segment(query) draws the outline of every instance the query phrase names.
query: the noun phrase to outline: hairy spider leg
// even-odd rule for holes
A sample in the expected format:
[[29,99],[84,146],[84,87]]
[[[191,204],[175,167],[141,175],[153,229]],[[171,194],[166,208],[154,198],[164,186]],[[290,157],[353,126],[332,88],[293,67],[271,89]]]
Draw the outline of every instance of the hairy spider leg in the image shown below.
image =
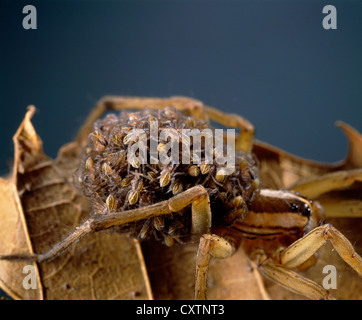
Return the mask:
[[362,277],[362,258],[357,253],[348,239],[340,232],[330,224],[325,224],[314,229],[304,236],[296,241],[288,247],[280,252],[280,260],[281,264],[289,268],[297,267],[306,261],[324,244],[328,241],[330,241],[335,249],[344,261],[348,264]]
[[236,152],[241,150],[251,153],[254,141],[254,126],[246,119],[237,114],[233,114],[225,113],[219,110],[212,107],[206,106],[206,112],[209,118],[214,121],[226,126],[229,127],[239,128],[241,133],[238,137],[236,141],[235,146]]
[[323,200],[323,195],[331,191],[342,190],[348,188],[353,190],[355,184],[356,188],[361,188],[356,183],[362,183],[362,169],[352,169],[350,170],[342,170],[302,180],[289,188],[296,191],[297,191],[306,196],[313,199],[321,197],[318,201],[320,201],[325,210],[327,217],[336,217],[334,218],[343,217],[362,217],[362,199],[358,198],[334,199],[330,197]]
[[210,119],[223,125],[231,127],[239,128],[241,132],[236,141],[236,150],[243,150],[247,152],[251,152],[254,138],[254,127],[248,120],[236,114],[228,114],[220,111],[212,107],[204,106],[202,102],[191,98],[183,97],[159,98],[143,98],[133,97],[111,96],[105,96],[100,100],[92,111],[79,131],[76,140],[82,145],[84,144],[88,135],[92,130],[93,123],[103,115],[106,111],[113,110],[136,109],[136,110],[149,109],[162,109],[168,107],[172,107],[180,111],[186,111],[194,118],[205,120]]
[[167,107],[174,107],[176,110],[188,112],[194,118],[206,120],[206,117],[203,103],[197,100],[185,97],[157,98],[121,97],[123,96],[106,96],[100,99],[87,118],[77,134],[76,141],[82,145],[86,143],[88,134],[92,131],[93,123],[103,115],[106,111],[117,110],[140,110],[147,109],[156,110],[163,109]]
[[253,259],[257,265],[260,272],[263,276],[267,278],[281,286],[291,291],[304,296],[310,299],[317,300],[335,300],[335,298],[325,289],[321,286],[315,282],[302,276],[295,272],[289,269],[284,266],[277,263],[270,258],[267,258],[262,249],[258,249],[253,252]]
[[335,249],[344,261],[348,264],[361,276],[362,274],[362,259],[357,253],[347,238],[340,232],[330,224],[326,224],[314,229],[304,236],[293,243],[288,247],[279,252],[279,263],[276,262],[269,258],[266,258],[265,254],[258,252],[253,253],[261,274],[282,286],[292,291],[312,299],[335,299],[329,292],[313,281],[305,278],[290,269],[300,266],[316,253],[320,247],[328,241],[330,241]]
[[327,192],[335,190],[341,188],[349,187],[355,182],[362,182],[362,169],[352,169],[350,170],[343,170],[325,174],[321,176],[305,179],[297,183],[291,187],[294,191],[298,191],[305,196],[311,198],[315,198]]
[[235,246],[234,244],[219,236],[214,234],[204,234],[200,239],[199,247],[196,259],[195,292],[195,299],[200,300],[206,300],[207,282],[207,278],[208,268],[210,261],[211,257],[222,259],[229,257],[235,252]]
[[167,200],[151,205],[131,210],[105,215],[98,215],[88,219],[82,224],[76,228],[76,230],[62,241],[53,246],[49,251],[39,254],[16,254],[0,256],[0,260],[27,261],[31,261],[42,262],[51,260],[60,254],[88,234],[132,222],[156,217],[163,215],[168,215],[180,211],[191,204],[192,220],[192,232],[194,235],[208,233],[211,227],[211,213],[209,197],[207,192],[202,186],[198,185],[191,188]]

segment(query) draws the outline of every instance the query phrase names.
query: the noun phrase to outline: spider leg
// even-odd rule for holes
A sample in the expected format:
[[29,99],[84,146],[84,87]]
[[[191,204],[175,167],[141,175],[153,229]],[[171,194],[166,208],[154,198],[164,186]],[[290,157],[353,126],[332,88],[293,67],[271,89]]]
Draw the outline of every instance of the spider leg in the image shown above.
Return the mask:
[[207,191],[201,186],[195,186],[167,200],[148,206],[107,215],[98,215],[87,220],[82,224],[76,228],[76,230],[62,241],[58,243],[45,253],[39,254],[16,254],[0,256],[0,260],[34,261],[39,262],[48,261],[54,258],[88,234],[107,229],[116,226],[136,221],[174,213],[179,211],[191,204],[192,216],[192,233],[201,234],[209,231],[211,224],[211,213]]
[[297,267],[310,258],[326,241],[330,241],[335,249],[344,261],[348,264],[362,277],[362,258],[357,253],[347,238],[340,232],[330,224],[326,224],[316,228],[311,231],[303,237],[299,239],[280,252],[280,261],[282,265],[291,268]]
[[156,110],[171,107],[181,111],[188,111],[192,117],[196,117],[199,119],[205,119],[204,106],[201,101],[185,97],[157,98],[121,97],[123,96],[105,96],[98,102],[87,118],[77,134],[76,141],[82,145],[86,141],[88,134],[92,131],[93,123],[103,115],[106,111],[115,110],[131,109],[141,110],[146,108]]
[[304,296],[311,299],[320,300],[336,300],[333,296],[329,294],[328,290],[325,289],[321,286],[315,282],[302,276],[295,272],[287,268],[282,265],[275,263],[273,260],[265,258],[265,254],[259,253],[255,256],[257,261],[258,269],[262,275],[274,282],[287,289],[296,293]]
[[134,109],[139,110],[147,108],[150,109],[162,109],[166,107],[173,107],[180,111],[188,111],[193,118],[204,119],[209,118],[224,125],[233,127],[240,128],[242,134],[238,138],[236,142],[236,150],[244,150],[248,152],[251,152],[253,144],[254,134],[254,127],[249,121],[236,114],[227,114],[211,107],[205,107],[202,102],[191,98],[183,97],[159,98],[145,98],[133,97],[111,96],[104,96],[97,104],[91,112],[83,125],[80,129],[76,138],[76,141],[82,144],[86,141],[87,136],[92,130],[93,123],[103,115],[106,111],[113,110]]
[[256,280],[257,284],[263,300],[271,300],[271,299],[268,293],[265,288],[263,281],[262,276],[258,268],[258,266],[254,261],[250,260],[249,261],[249,262],[252,268],[252,271]]
[[353,170],[338,171],[322,175],[323,176],[314,177],[309,179],[305,179],[288,188],[299,192],[305,196],[311,198],[315,198],[327,192],[342,188],[348,187],[357,181],[362,182],[362,169],[351,169]]
[[251,152],[252,150],[254,138],[254,126],[246,119],[242,117],[237,114],[228,114],[211,107],[207,106],[206,108],[206,112],[210,119],[223,125],[230,127],[240,128],[241,133],[238,137],[236,141],[235,148],[238,151],[243,150],[247,152]]
[[[313,199],[317,199],[325,210],[327,217],[362,217],[362,201],[359,196],[361,192],[362,173],[362,169],[354,169],[350,170],[343,170],[330,173],[317,177],[302,180],[289,188],[299,192],[305,196]],[[329,192],[337,191],[339,193],[335,195],[327,194]]]
[[234,244],[221,237],[214,234],[204,234],[200,239],[199,247],[196,259],[196,264],[195,299],[200,300],[206,300],[207,276],[208,268],[211,257],[214,257],[222,259],[226,258],[230,256],[235,252],[235,248]]

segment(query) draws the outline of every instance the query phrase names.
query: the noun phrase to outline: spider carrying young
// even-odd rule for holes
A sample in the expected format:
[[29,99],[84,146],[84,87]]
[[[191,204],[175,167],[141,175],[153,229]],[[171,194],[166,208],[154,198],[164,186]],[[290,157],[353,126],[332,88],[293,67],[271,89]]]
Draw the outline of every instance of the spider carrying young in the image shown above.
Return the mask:
[[[84,155],[76,175],[76,182],[90,202],[93,209],[91,217],[75,229],[73,233],[44,253],[34,254],[16,254],[0,256],[0,259],[44,262],[54,258],[87,234],[111,228],[139,239],[152,239],[161,241],[170,247],[175,242],[184,243],[199,241],[196,264],[195,299],[206,299],[208,267],[211,257],[226,258],[232,255],[238,247],[242,247],[264,276],[293,291],[312,299],[333,299],[329,292],[318,284],[301,276],[292,269],[307,262],[325,242],[330,241],[343,260],[353,268],[358,274],[362,276],[362,260],[346,237],[330,224],[317,226],[323,211],[320,205],[292,191],[264,189],[258,178],[258,163],[252,153],[254,130],[252,124],[238,115],[226,114],[192,99],[184,98],[158,99],[150,98],[105,97],[98,104],[80,131],[77,140],[84,148]],[[133,129],[141,129],[150,134],[150,122],[158,120],[159,132],[170,127],[180,137],[180,145],[191,142],[181,133],[181,129],[199,129],[210,128],[210,119],[230,127],[240,128],[240,133],[235,142],[235,171],[228,175],[225,166],[205,162],[205,142],[201,149],[201,159],[191,159],[190,163],[172,164],[145,164],[127,158],[127,150],[136,140],[132,137]],[[109,114],[103,119],[98,120],[107,110],[122,110],[119,115]],[[158,152],[166,149],[165,141],[157,144]],[[127,108],[137,112],[125,112]],[[182,150],[177,157],[182,158]],[[148,147],[151,139],[148,135]]]

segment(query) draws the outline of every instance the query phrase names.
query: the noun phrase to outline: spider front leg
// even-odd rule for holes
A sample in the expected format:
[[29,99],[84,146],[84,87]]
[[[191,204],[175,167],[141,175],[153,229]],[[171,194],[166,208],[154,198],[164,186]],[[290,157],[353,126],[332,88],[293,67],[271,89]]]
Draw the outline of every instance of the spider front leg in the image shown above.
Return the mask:
[[145,98],[133,97],[111,96],[105,96],[100,100],[92,111],[79,131],[77,136],[76,141],[82,145],[86,140],[88,134],[92,131],[93,123],[103,115],[106,111],[115,110],[134,109],[138,110],[147,109],[162,109],[168,107],[172,107],[180,111],[187,111],[192,117],[200,119],[205,119],[209,118],[214,121],[229,127],[239,128],[241,132],[236,142],[236,150],[243,150],[247,152],[251,152],[253,146],[254,136],[254,127],[248,120],[236,114],[228,114],[208,106],[204,106],[202,102],[191,98],[183,97],[159,98]]
[[51,260],[57,256],[88,234],[99,231],[108,229],[112,227],[126,224],[132,222],[152,218],[163,215],[168,215],[180,211],[191,204],[192,218],[192,233],[200,234],[209,232],[211,225],[211,213],[209,201],[209,197],[206,190],[201,186],[195,186],[167,200],[148,206],[107,215],[98,215],[87,220],[81,225],[77,227],[75,231],[62,241],[58,243],[48,251],[42,254],[16,254],[0,256],[0,260],[27,261],[32,261],[41,262]]
[[285,288],[291,291],[306,297],[310,299],[317,300],[335,300],[335,298],[325,289],[321,286],[315,282],[300,275],[284,266],[277,263],[271,259],[266,257],[266,256],[262,250],[255,250],[253,254],[253,260],[256,262],[258,269],[263,276]]
[[243,150],[247,152],[251,152],[253,147],[254,139],[254,126],[246,119],[242,117],[237,114],[228,114],[211,107],[206,106],[206,112],[209,118],[214,121],[226,126],[229,127],[239,128],[241,133],[238,137],[236,141],[235,149],[238,151]]
[[354,249],[352,245],[346,237],[331,225],[327,224],[316,228],[311,231],[303,237],[296,241],[288,247],[280,251],[279,257],[280,265],[270,259],[263,259],[260,253],[258,259],[259,269],[262,274],[271,280],[292,291],[305,296],[311,299],[334,299],[329,292],[313,281],[305,278],[290,269],[300,266],[316,253],[319,248],[329,240],[335,249],[344,261],[350,265],[361,277],[362,273],[362,259]]
[[211,257],[219,258],[224,259],[232,255],[235,251],[235,246],[234,244],[219,236],[214,234],[206,234],[201,237],[198,250],[196,261],[195,292],[195,300],[206,300],[207,278],[208,268]]
[[346,218],[344,217],[357,218],[362,217],[362,200],[359,196],[361,193],[362,173],[362,169],[341,170],[329,173],[316,177],[305,179],[289,187],[289,188],[302,194],[312,199],[317,199],[324,209],[326,217],[331,218]]
[[204,113],[204,105],[199,101],[195,99],[184,97],[158,98],[149,98],[114,96],[104,96],[97,104],[94,109],[93,109],[80,129],[76,138],[76,141],[82,145],[87,139],[88,134],[92,131],[94,122],[98,119],[107,111],[115,110],[136,109],[134,110],[151,109],[156,110],[168,107],[172,107],[180,111],[188,111],[193,118],[203,119],[206,117]]
[[354,249],[352,245],[345,236],[330,224],[326,224],[316,228],[311,231],[303,237],[296,241],[287,248],[281,251],[280,256],[280,261],[282,265],[291,268],[297,267],[309,259],[326,241],[330,241],[335,249],[344,261],[350,265],[361,277],[362,275],[362,259]]
[[349,170],[342,170],[303,180],[302,180],[288,188],[299,192],[305,196],[313,199],[325,193],[343,188],[347,188],[356,182],[362,182],[362,169],[353,169]]

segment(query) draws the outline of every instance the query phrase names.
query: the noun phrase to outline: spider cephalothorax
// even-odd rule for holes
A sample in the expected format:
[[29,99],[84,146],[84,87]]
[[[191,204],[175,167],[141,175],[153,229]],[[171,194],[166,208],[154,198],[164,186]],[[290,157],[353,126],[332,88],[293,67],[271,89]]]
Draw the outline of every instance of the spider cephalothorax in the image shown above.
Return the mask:
[[[213,222],[218,225],[231,223],[235,220],[242,221],[248,211],[247,205],[258,185],[257,171],[256,164],[251,154],[240,151],[235,154],[235,169],[230,175],[226,172],[228,163],[219,165],[216,161],[206,162],[206,150],[208,146],[204,136],[201,142],[201,147],[198,155],[193,148],[196,144],[193,137],[185,133],[195,129],[199,130],[210,129],[208,121],[195,119],[171,108],[156,111],[148,110],[138,112],[122,112],[118,115],[110,114],[95,123],[93,132],[89,134],[88,141],[78,174],[78,182],[85,195],[90,199],[94,214],[105,214],[121,210],[128,210],[153,204],[170,198],[175,195],[196,185],[202,185],[209,194],[213,214]],[[178,241],[184,241],[186,237],[190,235],[191,225],[190,212],[189,207],[167,217],[158,217],[125,225],[120,228],[122,232],[129,232],[140,238],[150,238],[162,240],[168,245],[172,244],[174,238]],[[145,134],[147,156],[143,164],[138,157],[130,160],[129,153],[130,147],[138,141],[140,132]],[[171,157],[171,141],[174,137],[177,142],[177,163],[164,163],[160,157],[163,150],[167,157]],[[152,161],[151,150],[151,144],[155,141],[157,148],[155,156],[158,161]],[[166,141],[158,141],[165,129],[172,129]],[[185,154],[185,150],[191,150],[189,163],[183,163],[182,158]],[[153,123],[157,123],[157,132],[155,137],[152,126]],[[213,131],[208,131],[213,140]],[[140,150],[136,150],[136,155],[140,156]]]

